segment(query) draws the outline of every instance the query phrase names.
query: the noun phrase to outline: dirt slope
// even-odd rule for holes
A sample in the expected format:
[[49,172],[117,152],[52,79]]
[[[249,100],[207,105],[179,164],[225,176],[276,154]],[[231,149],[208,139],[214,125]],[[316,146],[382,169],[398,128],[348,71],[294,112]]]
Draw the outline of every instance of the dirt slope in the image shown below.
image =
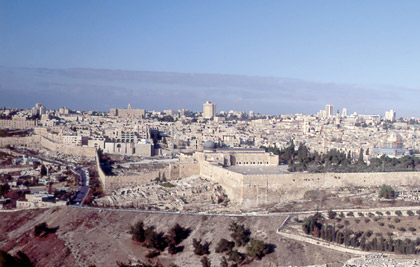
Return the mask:
[[[131,240],[128,230],[129,226],[142,219],[146,226],[154,225],[157,230],[167,232],[176,222],[185,227],[189,227],[192,231],[188,239],[184,240],[181,244],[185,247],[183,252],[172,256],[166,251],[158,258],[159,262],[166,266],[172,263],[182,266],[201,266],[200,257],[193,255],[192,238],[198,238],[211,242],[209,258],[214,266],[219,266],[222,255],[214,252],[215,246],[221,238],[230,239],[228,228],[230,222],[236,220],[250,228],[253,237],[263,240],[276,246],[275,251],[258,261],[247,266],[283,266],[292,265],[299,266],[306,265],[344,262],[352,256],[335,252],[303,243],[297,242],[282,238],[275,233],[276,229],[283,221],[284,217],[255,217],[239,218],[204,216],[145,214],[134,212],[81,210],[67,207],[50,209],[25,211],[9,213],[0,213],[0,249],[8,251],[13,254],[20,250],[27,254],[38,266],[117,266],[116,261],[128,262],[130,260],[134,261],[138,259],[146,261],[144,255],[149,251]],[[44,221],[51,227],[59,227],[56,233],[43,238],[34,237],[33,232],[34,226]]]

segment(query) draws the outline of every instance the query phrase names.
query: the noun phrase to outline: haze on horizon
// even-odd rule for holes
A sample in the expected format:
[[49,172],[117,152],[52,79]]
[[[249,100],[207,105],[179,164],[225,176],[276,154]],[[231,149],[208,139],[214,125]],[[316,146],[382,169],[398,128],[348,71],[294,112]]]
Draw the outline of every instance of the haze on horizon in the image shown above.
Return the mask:
[[338,108],[347,107],[350,112],[383,114],[388,109],[394,108],[399,116],[418,116],[417,101],[420,95],[420,77],[417,72],[420,67],[420,29],[417,25],[420,3],[416,1],[345,1],[217,1],[207,2],[187,1],[60,1],[0,1],[0,106],[30,107],[36,102],[44,103],[48,108],[66,107],[77,109],[107,110],[111,107],[125,107],[129,102],[134,107],[155,110],[187,108],[198,111],[205,100],[216,102],[218,111],[232,109],[272,114],[315,113],[329,103]]

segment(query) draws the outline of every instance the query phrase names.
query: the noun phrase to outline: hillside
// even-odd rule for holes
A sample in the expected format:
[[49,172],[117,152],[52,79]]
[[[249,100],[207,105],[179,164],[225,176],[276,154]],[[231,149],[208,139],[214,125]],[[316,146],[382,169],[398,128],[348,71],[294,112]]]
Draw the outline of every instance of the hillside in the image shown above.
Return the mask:
[[[266,256],[260,261],[249,264],[249,266],[305,265],[338,262],[344,262],[352,256],[280,238],[274,231],[284,221],[284,217],[254,217],[240,218],[205,216],[172,215],[166,214],[144,214],[136,212],[82,210],[66,207],[52,209],[6,212],[1,212],[0,229],[0,248],[13,254],[20,250],[27,254],[36,266],[117,266],[117,261],[124,262],[140,260],[146,261],[144,256],[149,251],[133,241],[128,231],[130,226],[142,219],[146,226],[154,225],[157,230],[166,232],[176,223],[191,228],[192,232],[188,238],[181,243],[185,248],[183,252],[172,256],[166,251],[157,259],[165,266],[174,263],[180,266],[201,266],[200,257],[193,255],[192,239],[196,238],[211,242],[209,258],[214,266],[219,266],[222,255],[214,252],[217,242],[222,238],[229,238],[228,226],[231,221],[235,220],[250,228],[253,237],[263,240],[276,246],[274,252]],[[42,238],[34,237],[33,232],[35,225],[45,221],[50,227],[58,227],[57,232]]]

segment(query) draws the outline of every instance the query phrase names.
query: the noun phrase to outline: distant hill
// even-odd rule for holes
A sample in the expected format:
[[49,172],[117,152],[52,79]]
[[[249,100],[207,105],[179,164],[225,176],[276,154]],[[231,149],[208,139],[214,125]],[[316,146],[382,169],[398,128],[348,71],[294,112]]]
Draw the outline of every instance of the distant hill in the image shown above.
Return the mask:
[[84,69],[80,68],[70,69],[18,68],[0,67],[0,106],[13,107],[31,107],[38,102],[42,103],[49,108],[55,109],[64,106],[74,109],[107,111],[112,107],[126,107],[130,102],[133,108],[143,108],[149,110],[157,110],[186,108],[198,111],[202,111],[202,103],[209,100],[217,104],[217,111],[239,110],[244,111],[253,110],[258,113],[272,114],[315,113],[329,102],[338,108],[347,107],[350,112],[356,111],[360,113],[381,113],[391,108],[398,109],[402,102],[406,111],[412,106],[414,111],[416,105],[414,99],[420,95],[418,91],[405,92],[398,88],[366,88],[353,85],[347,85],[306,81],[288,78],[217,74],[203,74],[159,72],[94,69]]

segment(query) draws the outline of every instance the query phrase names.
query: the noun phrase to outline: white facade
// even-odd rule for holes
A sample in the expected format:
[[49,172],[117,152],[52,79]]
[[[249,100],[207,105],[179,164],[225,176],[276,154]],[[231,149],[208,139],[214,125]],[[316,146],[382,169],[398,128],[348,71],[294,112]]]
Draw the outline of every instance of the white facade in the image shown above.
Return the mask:
[[207,101],[207,102],[203,104],[203,117],[206,119],[211,119],[215,117],[216,115],[216,104],[213,104],[209,101]]

